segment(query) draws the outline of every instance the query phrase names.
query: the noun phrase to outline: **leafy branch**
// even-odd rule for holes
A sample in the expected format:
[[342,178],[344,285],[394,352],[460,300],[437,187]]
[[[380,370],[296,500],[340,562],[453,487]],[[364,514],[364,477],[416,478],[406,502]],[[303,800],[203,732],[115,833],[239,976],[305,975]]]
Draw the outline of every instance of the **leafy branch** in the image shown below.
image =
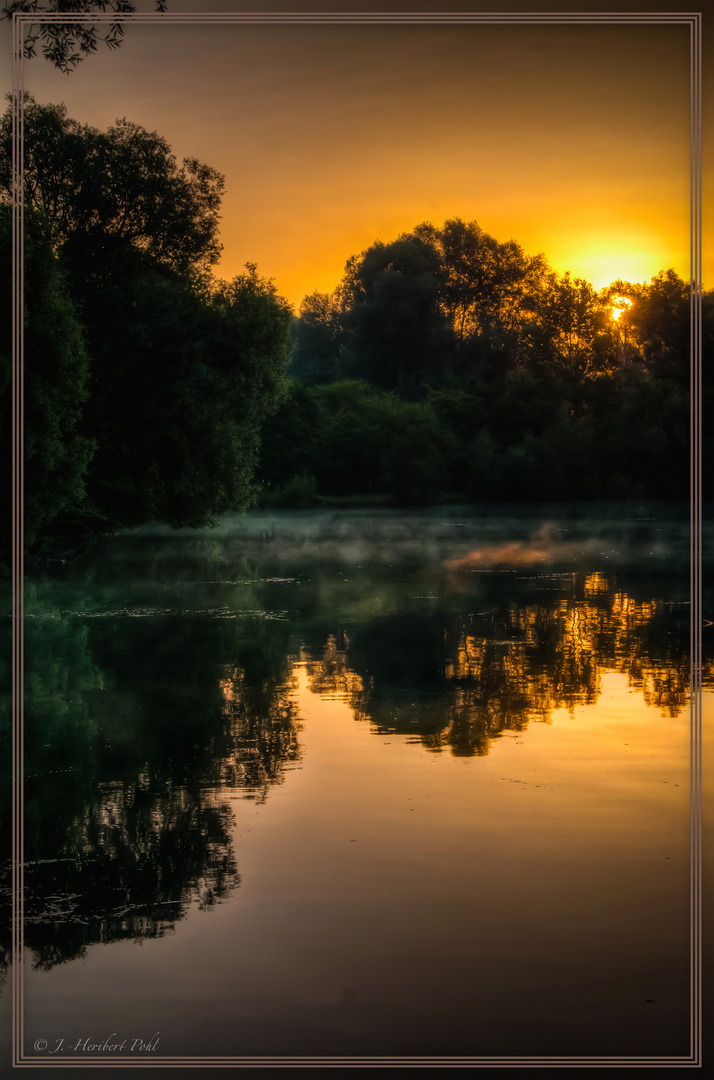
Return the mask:
[[[72,14],[85,15],[112,13],[122,16],[134,14],[137,6],[129,0],[12,0],[1,8],[2,16],[10,20],[14,14],[32,15],[37,14],[38,22],[29,24],[23,43],[23,58],[30,59],[38,55],[38,49],[47,60],[65,74],[70,74],[84,59],[97,51],[98,44],[103,43],[110,49],[116,49],[121,45],[125,32],[122,18],[110,23],[105,31],[106,23],[101,23],[43,20],[41,16]],[[155,0],[156,12],[163,13],[168,9],[165,0]]]

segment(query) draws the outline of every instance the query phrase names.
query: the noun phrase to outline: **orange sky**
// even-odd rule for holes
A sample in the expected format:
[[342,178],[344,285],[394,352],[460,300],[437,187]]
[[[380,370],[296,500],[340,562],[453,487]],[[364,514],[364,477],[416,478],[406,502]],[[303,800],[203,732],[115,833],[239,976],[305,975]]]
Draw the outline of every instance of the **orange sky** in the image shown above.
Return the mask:
[[[25,86],[40,101],[65,102],[71,116],[103,128],[122,115],[166,136],[178,157],[195,155],[227,175],[221,232],[225,252],[217,273],[230,278],[249,260],[296,306],[307,292],[331,290],[340,281],[346,259],[378,238],[386,242],[425,219],[437,225],[454,216],[476,221],[499,240],[516,239],[529,254],[542,251],[557,270],[585,277],[598,288],[618,277],[643,281],[668,266],[689,279],[689,29],[684,26],[523,26],[514,21],[498,26],[346,26],[132,25],[120,51],[102,51],[65,77],[41,59],[24,64]],[[240,10],[231,0],[169,0],[170,11]],[[711,286],[712,259],[703,278]]]

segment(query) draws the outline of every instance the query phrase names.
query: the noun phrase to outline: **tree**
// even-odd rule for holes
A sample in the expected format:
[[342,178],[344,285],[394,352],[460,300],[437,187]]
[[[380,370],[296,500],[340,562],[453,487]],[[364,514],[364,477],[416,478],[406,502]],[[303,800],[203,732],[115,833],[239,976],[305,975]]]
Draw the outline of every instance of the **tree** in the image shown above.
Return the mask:
[[535,316],[525,334],[526,353],[535,363],[543,362],[563,373],[571,384],[599,371],[613,367],[615,352],[611,318],[606,304],[589,283],[582,278],[573,278],[568,271],[561,277],[552,272],[546,276],[535,306]]
[[322,490],[331,494],[344,494],[373,493],[380,490],[383,452],[391,433],[399,422],[394,415],[400,404],[393,396],[358,380],[344,380],[313,388],[323,417],[319,443],[320,458],[312,470],[317,478]]
[[88,334],[94,362],[93,394],[87,410],[86,429],[97,441],[97,452],[89,480],[90,497],[105,515],[124,525],[136,525],[151,519],[196,527],[213,523],[220,513],[249,506],[255,497],[252,479],[257,460],[262,422],[284,393],[284,371],[289,361],[291,312],[287,302],[277,296],[273,284],[260,278],[254,265],[230,283],[219,282],[201,296],[185,282],[168,279],[133,255],[125,255],[88,304]]
[[630,286],[627,295],[632,299],[631,305],[619,319],[627,330],[630,340],[637,345],[647,369],[657,376],[673,378],[682,383],[688,383],[689,374],[690,326],[690,286],[680,278],[673,269],[660,272],[652,278],[649,284]]
[[290,379],[287,395],[275,412],[267,416],[262,428],[260,461],[256,476],[267,492],[283,487],[295,478],[308,474],[313,475],[322,462],[322,438],[328,418],[313,386],[307,386],[297,379]]
[[459,217],[447,221],[436,235],[442,258],[444,283],[441,293],[444,310],[452,321],[460,342],[479,334],[492,336],[510,334],[520,329],[524,297],[546,265],[542,256],[529,258],[515,241],[500,243],[480,228],[476,222],[464,223]]
[[[38,213],[26,213],[24,235],[24,427],[24,533],[26,544],[30,547],[59,516],[77,509],[84,503],[86,477],[94,449],[93,440],[81,432],[81,423],[88,394],[89,362],[83,329],[69,291],[67,276],[48,239],[48,227]],[[11,326],[8,319],[2,347],[2,432],[3,458],[9,468],[11,460]],[[5,280],[9,281],[11,274],[11,217],[8,206],[0,206],[0,263]],[[3,546],[9,546],[9,537],[3,536]]]
[[[194,158],[186,158],[179,166],[166,139],[123,118],[105,132],[69,118],[65,105],[40,105],[28,94],[24,114],[23,160],[25,206],[40,210],[52,224],[57,248],[62,251],[76,278],[102,273],[98,262],[128,244],[149,262],[161,264],[165,270],[184,276],[205,274],[218,260],[222,246],[218,240],[219,213],[225,178],[220,173]],[[9,203],[12,197],[12,110],[9,106],[0,121],[0,200]]]
[[343,287],[348,310],[345,316],[345,325],[350,337],[345,348],[345,368],[350,375],[368,380],[378,387],[387,390],[395,390],[403,396],[415,398],[423,395],[425,383],[442,380],[453,358],[454,335],[440,306],[440,260],[438,252],[430,242],[416,235],[405,234],[391,244],[375,243],[360,256],[348,261]]
[[383,464],[383,481],[387,490],[398,503],[414,504],[442,502],[449,487],[447,464],[449,446],[448,439],[439,425],[430,403],[413,402],[403,404],[401,412],[399,430],[394,433],[385,448]]
[[[331,298],[315,293],[304,306],[297,327],[298,336],[314,334],[335,373],[337,366],[364,381],[333,382],[334,397],[320,414],[322,453],[301,434],[292,454],[288,432],[276,416],[287,461],[293,457],[316,478],[321,492],[388,490],[396,499],[438,499],[450,492],[474,498],[675,497],[686,479],[689,288],[672,270],[658,275],[646,286],[617,281],[597,293],[588,281],[550,270],[543,256],[527,257],[516,242],[500,243],[474,223],[452,218],[439,228],[425,221],[390,244],[378,242],[348,261],[341,285]],[[368,468],[364,444],[372,439],[382,445]],[[710,298],[704,297],[704,337],[710,336]],[[314,379],[316,366],[298,371],[303,379]],[[388,391],[379,405],[374,390]],[[313,463],[304,463],[308,442]]]
[[543,256],[528,257],[514,240],[501,244],[474,223],[453,218],[440,229],[425,221],[387,246],[379,241],[347,263],[339,297],[344,311],[341,323],[345,336],[342,344],[343,370],[411,398],[422,396],[425,386],[451,385],[472,375],[487,376],[505,372],[521,363],[521,344],[524,326],[531,318],[548,268]]
[[[36,56],[38,43],[41,42],[41,54],[62,72],[68,74],[84,59],[96,51],[98,42],[102,42],[110,49],[119,48],[124,35],[124,27],[122,18],[110,23],[105,33],[101,34],[98,26],[87,20],[72,22],[66,20],[48,19],[43,17],[65,13],[83,15],[111,12],[121,15],[133,14],[137,7],[128,0],[47,0],[43,5],[37,0],[12,0],[1,9],[3,17],[11,19],[14,14],[37,14],[39,22],[28,25],[23,44],[23,55],[27,60]],[[155,0],[155,11],[162,13],[168,9],[164,0]],[[107,23],[102,19],[98,25],[105,27]]]
[[342,288],[338,287],[332,294],[313,293],[305,297],[300,306],[300,314],[296,324],[295,347],[290,372],[306,383],[334,381],[341,376],[342,354],[345,337],[343,321],[344,309]]
[[[132,526],[152,519],[175,525],[208,525],[226,510],[250,506],[262,421],[281,399],[291,345],[291,309],[252,264],[232,282],[216,282],[209,273],[219,254],[218,225],[223,178],[210,167],[188,158],[179,168],[165,139],[123,119],[104,133],[68,118],[64,106],[41,106],[30,99],[26,110],[24,179],[27,213],[46,221],[50,253],[63,264],[74,305],[81,315],[89,358],[89,394],[77,430],[97,451],[85,480],[92,507],[115,524]],[[11,194],[11,142],[9,111],[0,122],[0,201],[9,203]],[[32,415],[27,415],[28,447],[38,435]],[[77,403],[82,401],[86,385],[77,378]],[[57,348],[61,347],[66,325],[59,322]]]

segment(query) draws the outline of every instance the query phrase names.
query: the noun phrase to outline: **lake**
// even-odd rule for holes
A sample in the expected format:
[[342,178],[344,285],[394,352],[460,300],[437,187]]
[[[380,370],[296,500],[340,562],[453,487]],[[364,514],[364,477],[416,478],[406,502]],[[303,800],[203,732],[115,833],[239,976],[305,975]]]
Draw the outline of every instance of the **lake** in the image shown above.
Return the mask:
[[235,515],[209,531],[145,529],[101,540],[74,561],[30,565],[26,593],[24,1050],[41,1058],[280,1056],[686,1056],[689,1052],[690,939],[689,786],[689,507],[633,506],[442,508],[425,511],[329,510]]

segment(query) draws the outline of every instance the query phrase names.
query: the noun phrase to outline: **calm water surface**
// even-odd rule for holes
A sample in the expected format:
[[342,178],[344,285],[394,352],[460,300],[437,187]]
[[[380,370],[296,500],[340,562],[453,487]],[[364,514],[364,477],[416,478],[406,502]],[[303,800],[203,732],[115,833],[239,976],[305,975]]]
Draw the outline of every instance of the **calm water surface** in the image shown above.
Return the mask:
[[51,563],[32,569],[26,593],[25,1032],[27,1053],[39,1038],[65,1055],[81,1041],[159,1039],[162,1055],[687,1054],[689,1049],[689,513],[638,506],[620,510],[479,511],[258,513],[228,519],[211,532],[142,531],[105,540],[73,563]]

